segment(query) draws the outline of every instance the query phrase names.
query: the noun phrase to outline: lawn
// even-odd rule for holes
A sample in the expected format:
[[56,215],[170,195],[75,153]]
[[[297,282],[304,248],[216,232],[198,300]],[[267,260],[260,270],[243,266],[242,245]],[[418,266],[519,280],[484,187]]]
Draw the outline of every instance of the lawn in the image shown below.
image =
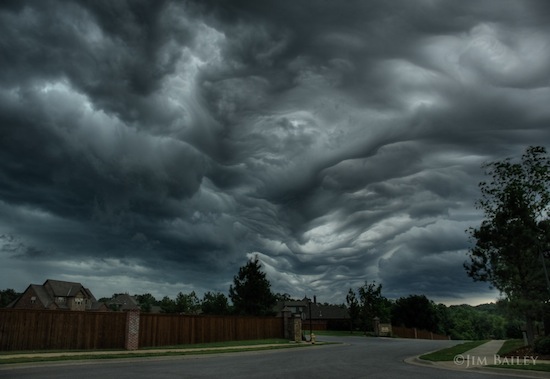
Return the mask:
[[271,350],[279,349],[305,347],[312,346],[308,344],[291,343],[287,340],[283,339],[265,339],[263,340],[231,341],[227,342],[168,346],[142,349],[134,351],[117,350],[91,351],[31,351],[3,352],[0,355],[0,364],[7,364],[37,362],[78,360],[100,359],[141,358],[150,357],[173,356],[204,354],[213,354],[248,351]]
[[473,341],[464,343],[434,352],[420,356],[420,360],[421,359],[432,361],[453,361],[456,355],[462,354],[485,343],[490,340],[480,340],[478,341]]

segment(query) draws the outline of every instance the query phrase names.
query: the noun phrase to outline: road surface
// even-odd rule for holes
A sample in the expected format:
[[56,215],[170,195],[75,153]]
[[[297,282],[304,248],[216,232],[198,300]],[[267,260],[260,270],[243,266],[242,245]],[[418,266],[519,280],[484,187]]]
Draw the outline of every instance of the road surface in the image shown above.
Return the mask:
[[319,339],[324,341],[343,342],[337,345],[325,345],[291,349],[209,355],[156,358],[68,362],[31,365],[19,365],[15,367],[0,367],[0,378],[19,379],[39,378],[44,379],[101,379],[198,378],[282,378],[286,379],[295,378],[335,378],[339,379],[356,378],[404,378],[408,379],[441,378],[495,378],[494,374],[468,373],[408,364],[403,361],[405,358],[457,344],[457,341],[440,341],[357,337],[359,336],[337,337],[320,336]]

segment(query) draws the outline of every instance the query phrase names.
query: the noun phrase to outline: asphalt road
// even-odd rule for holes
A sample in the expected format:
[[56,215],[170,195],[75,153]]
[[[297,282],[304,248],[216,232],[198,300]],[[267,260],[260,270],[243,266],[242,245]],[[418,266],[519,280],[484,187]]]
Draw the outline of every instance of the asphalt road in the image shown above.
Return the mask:
[[339,379],[356,378],[404,378],[408,379],[425,378],[495,378],[494,374],[468,373],[407,364],[403,359],[456,344],[458,341],[440,341],[351,337],[331,337],[321,336],[320,340],[344,342],[343,344],[279,350],[195,356],[172,357],[148,359],[132,359],[52,363],[33,366],[25,365],[14,367],[0,367],[0,378],[19,379],[25,378],[56,379],[92,379],[187,378],[301,378],[335,378]]

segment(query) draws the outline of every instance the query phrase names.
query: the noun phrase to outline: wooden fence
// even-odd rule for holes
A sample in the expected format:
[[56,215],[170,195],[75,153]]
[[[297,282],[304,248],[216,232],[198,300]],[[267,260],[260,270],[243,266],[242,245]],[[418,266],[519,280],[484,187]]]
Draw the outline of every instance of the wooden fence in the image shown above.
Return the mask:
[[[0,309],[0,351],[35,350],[59,350],[122,349],[127,347],[128,335],[128,312],[89,312],[46,310],[26,310]],[[275,338],[284,338],[284,319],[271,317],[202,316],[190,316],[167,314],[154,314],[140,313],[139,318],[139,334],[137,346],[146,347],[240,340]]]
[[226,316],[194,316],[162,314],[141,314],[139,335],[140,347],[147,347],[230,341],[275,338],[284,338],[284,329],[283,319],[271,317],[248,317]]
[[102,349],[123,348],[125,341],[126,314],[122,313],[108,312],[86,312],[47,310],[22,310],[0,309],[0,350],[5,351],[58,349],[62,350],[83,349]]
[[434,333],[424,330],[413,328],[408,328],[402,327],[392,326],[392,335],[396,337],[405,338],[421,339],[444,340],[449,340],[451,337]]

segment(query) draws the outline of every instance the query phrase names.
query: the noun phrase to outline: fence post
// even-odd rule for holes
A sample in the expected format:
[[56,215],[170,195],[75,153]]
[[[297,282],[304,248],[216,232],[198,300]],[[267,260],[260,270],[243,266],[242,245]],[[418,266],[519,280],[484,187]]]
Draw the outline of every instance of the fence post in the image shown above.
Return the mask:
[[126,350],[137,350],[139,347],[139,328],[140,314],[140,310],[130,310],[126,312],[126,324],[125,347]]
[[414,330],[414,338],[417,339],[418,337],[417,333],[417,329],[415,327]]

